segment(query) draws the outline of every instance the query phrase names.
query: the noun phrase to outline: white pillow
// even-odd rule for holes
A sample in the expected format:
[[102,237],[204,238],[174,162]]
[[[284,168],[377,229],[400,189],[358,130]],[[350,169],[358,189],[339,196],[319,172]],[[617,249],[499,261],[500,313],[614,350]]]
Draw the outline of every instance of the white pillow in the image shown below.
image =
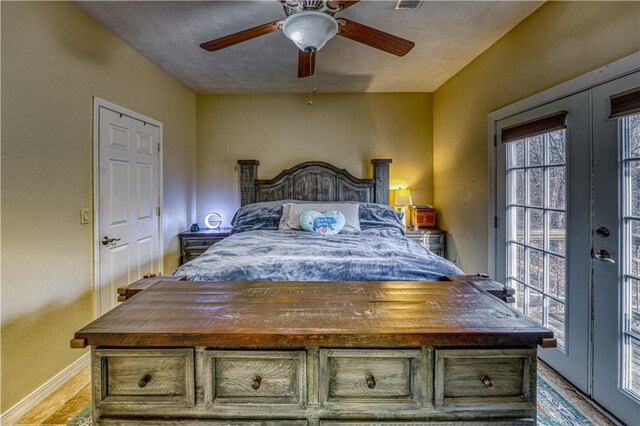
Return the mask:
[[322,213],[329,211],[339,211],[345,216],[345,225],[343,229],[354,231],[360,231],[359,214],[359,203],[310,203],[306,204],[286,203],[283,206],[283,212],[279,224],[279,229],[301,229],[300,224],[300,217],[305,211],[312,210]]

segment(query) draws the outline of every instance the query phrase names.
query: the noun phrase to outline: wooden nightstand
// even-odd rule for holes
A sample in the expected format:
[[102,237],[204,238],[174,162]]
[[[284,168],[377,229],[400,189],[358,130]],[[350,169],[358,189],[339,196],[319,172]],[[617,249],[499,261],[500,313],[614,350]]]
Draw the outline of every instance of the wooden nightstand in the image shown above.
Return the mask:
[[413,231],[415,230],[406,229],[406,237],[417,242],[435,254],[442,257],[446,257],[446,231],[436,228],[424,228]]
[[197,257],[203,253],[212,245],[223,240],[225,238],[230,235],[230,229],[216,230],[205,229],[200,231],[193,232],[187,231],[179,234],[180,246],[180,265],[181,265]]

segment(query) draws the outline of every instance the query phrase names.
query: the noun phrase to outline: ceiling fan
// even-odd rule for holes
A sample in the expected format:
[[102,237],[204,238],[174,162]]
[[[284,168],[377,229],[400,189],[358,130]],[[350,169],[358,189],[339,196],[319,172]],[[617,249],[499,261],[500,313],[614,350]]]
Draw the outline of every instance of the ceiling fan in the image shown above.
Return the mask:
[[327,0],[277,0],[283,5],[287,18],[271,22],[223,37],[202,43],[200,47],[211,52],[219,50],[281,29],[285,36],[294,42],[299,49],[298,56],[298,78],[307,77],[313,75],[315,71],[315,53],[337,34],[341,36],[398,56],[403,56],[411,50],[415,43],[362,24],[334,15],[359,2],[359,0],[351,1]]

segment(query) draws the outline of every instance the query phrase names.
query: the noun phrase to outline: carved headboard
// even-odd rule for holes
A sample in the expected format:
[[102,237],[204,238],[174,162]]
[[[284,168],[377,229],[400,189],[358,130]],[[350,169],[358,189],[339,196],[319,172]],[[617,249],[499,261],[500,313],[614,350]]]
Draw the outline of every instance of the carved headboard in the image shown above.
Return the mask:
[[272,179],[256,179],[259,162],[255,160],[237,160],[240,167],[240,192],[241,206],[255,202],[284,200],[289,199],[313,201],[349,201],[370,202],[382,204],[389,204],[389,165],[392,159],[375,159],[370,161],[373,165],[373,179],[356,178],[344,169],[340,169],[326,162],[305,162],[285,170]]

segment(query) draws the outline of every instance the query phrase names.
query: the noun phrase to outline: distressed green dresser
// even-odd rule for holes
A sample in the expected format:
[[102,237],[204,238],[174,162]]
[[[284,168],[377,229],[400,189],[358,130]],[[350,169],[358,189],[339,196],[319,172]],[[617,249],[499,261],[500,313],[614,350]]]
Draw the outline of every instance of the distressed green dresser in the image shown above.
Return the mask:
[[553,333],[524,318],[504,303],[472,285],[456,282],[345,282],[339,283],[287,282],[159,282],[77,332],[72,347],[92,346],[93,416],[98,425],[366,425],[534,425],[536,417],[536,346],[554,346]]

